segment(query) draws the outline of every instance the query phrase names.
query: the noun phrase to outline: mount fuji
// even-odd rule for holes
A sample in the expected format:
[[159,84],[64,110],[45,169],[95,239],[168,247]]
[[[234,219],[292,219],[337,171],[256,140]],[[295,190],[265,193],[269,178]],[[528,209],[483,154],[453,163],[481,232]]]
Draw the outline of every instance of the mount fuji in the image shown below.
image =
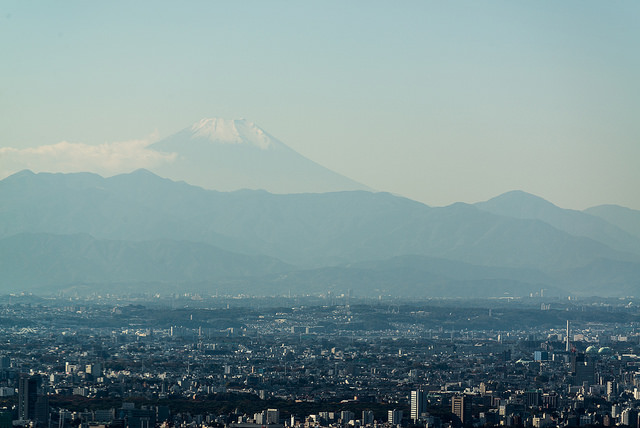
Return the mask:
[[354,190],[372,190],[363,185],[328,169],[299,154],[251,122],[243,119],[235,120],[209,118],[201,120],[173,135],[150,146],[153,150],[176,154],[175,161],[151,169],[158,175],[178,181],[182,181],[208,189],[223,191],[230,191],[242,189],[261,189],[273,193],[318,193]]

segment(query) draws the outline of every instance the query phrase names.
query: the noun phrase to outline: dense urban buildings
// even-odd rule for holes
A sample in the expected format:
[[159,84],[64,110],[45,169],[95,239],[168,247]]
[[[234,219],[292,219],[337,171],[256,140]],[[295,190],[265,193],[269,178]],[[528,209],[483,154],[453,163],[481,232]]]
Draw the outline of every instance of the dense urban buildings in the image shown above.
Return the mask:
[[[430,300],[409,302],[391,299],[368,299],[334,295],[283,298],[205,297],[199,295],[76,297],[40,298],[28,295],[8,296],[0,308],[2,344],[0,348],[0,422],[2,426],[81,427],[224,426],[240,428],[267,426],[416,426],[425,427],[637,425],[640,396],[640,352],[639,307],[633,299],[563,301],[551,299]],[[571,320],[571,349],[567,352],[567,319]]]

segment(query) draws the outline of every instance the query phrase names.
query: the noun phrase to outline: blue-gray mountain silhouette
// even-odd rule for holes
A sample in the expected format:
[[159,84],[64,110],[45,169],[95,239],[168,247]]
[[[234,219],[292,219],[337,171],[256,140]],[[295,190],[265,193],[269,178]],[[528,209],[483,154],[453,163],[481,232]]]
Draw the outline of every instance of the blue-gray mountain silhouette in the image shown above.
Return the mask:
[[[639,255],[602,242],[618,239],[623,231],[611,225],[600,229],[601,218],[594,222],[600,232],[574,234],[555,217],[569,215],[582,221],[581,213],[566,212],[542,200],[532,199],[543,208],[534,214],[488,213],[489,204],[478,206],[459,203],[446,207],[436,208],[389,194],[363,191],[281,195],[255,190],[217,192],[159,177],[148,171],[143,170],[108,178],[89,173],[59,174],[21,172],[0,181],[0,246],[5,290],[98,283],[100,278],[149,288],[179,282],[184,289],[195,288],[211,291],[222,288],[237,293],[269,294],[291,290],[299,294],[338,287],[366,292],[408,295],[450,295],[466,288],[469,295],[526,295],[544,288],[561,293],[629,295],[640,291]],[[518,204],[507,194],[508,206]],[[598,235],[614,229],[616,235]],[[622,242],[635,242],[630,234]],[[161,268],[165,256],[172,260]],[[171,273],[157,274],[171,267]],[[515,195],[530,201],[531,196]]]

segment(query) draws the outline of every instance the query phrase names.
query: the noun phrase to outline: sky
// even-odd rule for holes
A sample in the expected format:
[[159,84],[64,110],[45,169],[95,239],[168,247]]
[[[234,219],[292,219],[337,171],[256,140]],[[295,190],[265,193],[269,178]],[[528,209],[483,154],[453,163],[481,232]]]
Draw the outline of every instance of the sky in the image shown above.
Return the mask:
[[4,1],[0,8],[0,178],[25,167],[35,170],[89,170],[108,175],[167,160],[145,149],[149,143],[175,133],[205,117],[246,118],[303,155],[324,166],[378,190],[399,194],[435,206],[483,201],[515,188],[538,195],[564,208],[582,209],[599,204],[617,204],[640,210],[640,1],[459,1],[453,2],[407,1],[65,1]]

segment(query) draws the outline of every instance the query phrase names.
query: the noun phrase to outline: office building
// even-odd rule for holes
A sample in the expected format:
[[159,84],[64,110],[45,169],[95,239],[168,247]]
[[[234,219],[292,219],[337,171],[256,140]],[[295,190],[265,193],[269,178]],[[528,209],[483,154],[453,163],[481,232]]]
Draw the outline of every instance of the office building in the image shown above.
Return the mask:
[[279,409],[268,409],[266,413],[266,423],[269,424],[279,424],[280,422],[280,416]]
[[363,410],[362,413],[362,425],[366,426],[367,425],[373,425],[374,421],[374,415],[373,411],[367,410]]
[[423,390],[419,389],[417,390],[411,391],[410,414],[411,420],[415,422],[421,418],[422,414],[426,412],[426,405],[427,403],[426,398],[426,394]]
[[388,423],[392,425],[400,425],[402,420],[403,414],[402,410],[398,410],[394,409],[395,410],[389,410],[388,413]]
[[454,425],[465,426],[471,424],[471,398],[463,395],[452,397],[451,404],[451,411],[455,417],[454,420]]
[[36,376],[21,375],[18,384],[18,418],[21,420],[34,420],[35,418],[36,409],[38,381],[39,380]]

